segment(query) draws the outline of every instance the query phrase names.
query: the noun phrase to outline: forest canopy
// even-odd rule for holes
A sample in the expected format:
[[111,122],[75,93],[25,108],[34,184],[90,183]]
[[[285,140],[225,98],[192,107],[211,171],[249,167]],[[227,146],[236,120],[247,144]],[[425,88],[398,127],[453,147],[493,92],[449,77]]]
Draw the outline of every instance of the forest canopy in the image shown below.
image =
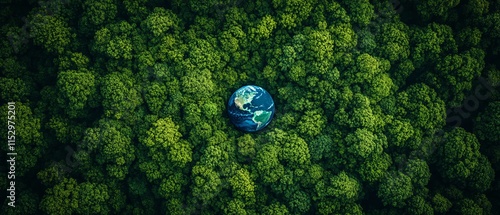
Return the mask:
[[[10,199],[5,199],[1,208],[7,214],[448,214],[491,214],[500,210],[500,58],[500,0],[397,0],[387,1],[365,0],[219,0],[122,0],[5,0],[0,3],[0,119],[7,124],[11,104],[15,104],[16,151],[15,208],[9,205]],[[257,85],[266,89],[273,97],[277,110],[273,120],[264,130],[254,133],[242,132],[232,125],[227,114],[227,101],[234,91],[244,85]],[[0,166],[0,187],[10,187],[9,165]],[[11,151],[5,141],[0,146],[2,157]],[[1,139],[8,140],[6,126],[2,126]]]

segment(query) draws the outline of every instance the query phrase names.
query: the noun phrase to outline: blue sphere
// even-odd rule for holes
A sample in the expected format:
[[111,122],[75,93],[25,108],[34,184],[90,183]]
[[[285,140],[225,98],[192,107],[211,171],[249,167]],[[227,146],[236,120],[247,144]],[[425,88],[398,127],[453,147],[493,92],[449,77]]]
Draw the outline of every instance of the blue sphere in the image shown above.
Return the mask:
[[261,87],[252,85],[248,85],[240,88],[233,93],[228,102],[228,112],[231,122],[239,129],[248,132],[255,132],[260,130],[267,126],[271,121],[274,115],[275,111],[274,101],[269,93]]

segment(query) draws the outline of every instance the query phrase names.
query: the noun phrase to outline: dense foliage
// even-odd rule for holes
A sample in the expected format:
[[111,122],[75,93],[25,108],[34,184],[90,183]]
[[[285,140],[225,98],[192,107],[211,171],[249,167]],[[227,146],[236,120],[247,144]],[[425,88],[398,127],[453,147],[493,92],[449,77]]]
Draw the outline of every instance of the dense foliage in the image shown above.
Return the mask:
[[[379,214],[490,214],[500,210],[500,125],[500,0],[405,0],[388,2],[372,0],[219,0],[171,0],[7,0],[0,3],[0,99],[2,124],[7,121],[7,102],[16,101],[16,153],[16,208],[9,207],[6,199],[1,210],[8,214]],[[246,133],[236,130],[226,115],[226,101],[235,90],[246,84],[260,85],[273,95],[276,106],[276,117],[266,129],[256,133]],[[1,189],[8,187],[7,168],[3,162],[0,173]],[[7,144],[0,144],[2,158],[7,152]],[[6,132],[1,131],[0,138],[6,140]]]

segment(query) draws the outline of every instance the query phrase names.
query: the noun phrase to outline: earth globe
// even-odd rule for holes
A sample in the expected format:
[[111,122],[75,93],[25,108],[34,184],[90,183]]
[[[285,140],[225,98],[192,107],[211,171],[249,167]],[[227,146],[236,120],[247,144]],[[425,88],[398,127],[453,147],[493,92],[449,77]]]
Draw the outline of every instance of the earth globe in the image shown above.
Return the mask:
[[255,132],[260,130],[267,126],[271,121],[274,115],[275,111],[274,101],[269,93],[261,87],[252,85],[248,85],[240,88],[233,93],[228,102],[228,112],[231,122],[239,129],[248,132]]

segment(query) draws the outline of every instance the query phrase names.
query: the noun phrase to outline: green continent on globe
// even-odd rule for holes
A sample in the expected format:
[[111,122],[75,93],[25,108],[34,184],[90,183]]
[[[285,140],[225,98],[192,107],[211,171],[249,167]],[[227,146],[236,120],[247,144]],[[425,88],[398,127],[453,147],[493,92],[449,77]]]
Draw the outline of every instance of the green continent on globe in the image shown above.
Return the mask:
[[241,110],[251,112],[246,108],[244,108],[244,105],[252,102],[253,99],[257,93],[258,92],[248,92],[245,90],[243,90],[239,92],[234,100],[236,106]]
[[260,128],[262,124],[267,123],[270,118],[272,114],[272,112],[270,111],[262,111],[258,110],[260,111],[255,111],[254,115],[252,119],[258,125],[257,128],[258,129]]

